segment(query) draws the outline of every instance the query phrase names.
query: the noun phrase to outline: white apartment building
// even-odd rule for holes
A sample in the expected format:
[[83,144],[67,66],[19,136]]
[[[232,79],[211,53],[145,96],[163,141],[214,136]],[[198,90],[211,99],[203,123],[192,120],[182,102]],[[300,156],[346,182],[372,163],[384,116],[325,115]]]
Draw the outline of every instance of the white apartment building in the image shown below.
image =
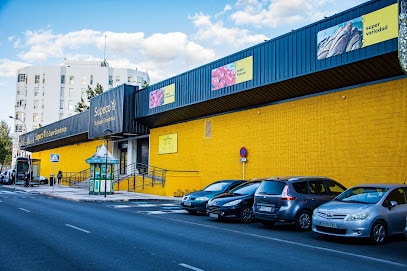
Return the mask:
[[87,101],[86,91],[89,85],[94,90],[99,82],[105,91],[125,83],[131,85],[135,85],[141,88],[145,83],[149,84],[150,80],[147,72],[142,72],[137,70],[122,68],[111,68],[106,61],[71,61],[65,60],[62,66],[30,66],[18,70],[16,93],[16,97],[14,121],[14,133],[19,134],[24,133],[76,114],[75,107],[82,100]]

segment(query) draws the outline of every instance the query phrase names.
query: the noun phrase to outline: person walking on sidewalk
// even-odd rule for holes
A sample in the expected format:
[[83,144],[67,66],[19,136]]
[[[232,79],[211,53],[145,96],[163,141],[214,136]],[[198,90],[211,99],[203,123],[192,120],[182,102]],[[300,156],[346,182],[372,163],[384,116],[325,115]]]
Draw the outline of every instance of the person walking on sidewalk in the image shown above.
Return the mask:
[[29,175],[27,171],[24,175],[24,187],[29,187]]
[[62,173],[60,170],[57,175],[57,183],[60,184],[61,184],[62,178]]

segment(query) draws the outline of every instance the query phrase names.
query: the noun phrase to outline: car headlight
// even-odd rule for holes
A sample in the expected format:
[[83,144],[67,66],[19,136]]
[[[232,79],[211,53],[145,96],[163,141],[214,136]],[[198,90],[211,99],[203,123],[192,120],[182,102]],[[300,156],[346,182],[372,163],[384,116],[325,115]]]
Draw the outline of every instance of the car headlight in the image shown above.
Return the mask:
[[196,201],[208,201],[209,199],[210,198],[203,196],[205,197],[200,197],[196,198]]
[[371,214],[367,212],[363,212],[361,213],[357,213],[349,215],[346,220],[349,221],[350,221],[367,220],[370,216]]
[[240,203],[242,200],[238,199],[240,200],[234,200],[223,205],[229,207],[231,206],[234,206]]

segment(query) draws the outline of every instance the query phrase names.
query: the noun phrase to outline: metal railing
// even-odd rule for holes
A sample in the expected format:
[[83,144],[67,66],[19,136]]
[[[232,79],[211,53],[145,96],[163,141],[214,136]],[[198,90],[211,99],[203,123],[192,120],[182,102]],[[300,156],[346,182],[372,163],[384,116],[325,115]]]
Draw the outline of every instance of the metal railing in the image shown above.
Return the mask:
[[[116,169],[114,172],[114,181],[120,188],[120,182],[127,180],[127,191],[135,191],[138,189],[143,189],[147,186],[161,185],[164,187],[165,183],[166,175],[167,170],[165,169],[140,163],[134,163],[122,168]],[[67,185],[76,187],[80,187],[87,184],[90,178],[90,170],[89,168],[79,172],[63,172],[62,183]]]
[[128,191],[135,191],[138,189],[143,189],[147,186],[161,185],[164,187],[165,183],[166,175],[167,170],[165,169],[140,163],[135,163],[128,165],[124,168],[119,169],[115,171],[114,175],[115,177],[115,181],[120,188],[120,182],[126,180],[127,180],[127,186]]

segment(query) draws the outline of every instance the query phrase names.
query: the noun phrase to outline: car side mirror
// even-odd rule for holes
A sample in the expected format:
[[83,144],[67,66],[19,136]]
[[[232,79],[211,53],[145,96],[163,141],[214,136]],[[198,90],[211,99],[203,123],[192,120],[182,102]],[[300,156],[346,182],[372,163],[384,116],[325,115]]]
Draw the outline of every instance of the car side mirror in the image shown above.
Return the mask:
[[390,201],[390,206],[388,206],[389,208],[390,209],[397,205],[398,205],[397,201],[392,201],[394,200]]

